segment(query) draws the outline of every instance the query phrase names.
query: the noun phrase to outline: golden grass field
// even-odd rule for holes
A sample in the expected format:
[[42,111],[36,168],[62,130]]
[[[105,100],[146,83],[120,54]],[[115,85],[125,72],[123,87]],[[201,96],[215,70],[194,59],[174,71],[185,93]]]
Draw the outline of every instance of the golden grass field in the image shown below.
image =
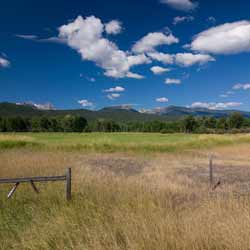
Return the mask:
[[[181,135],[139,134],[31,134],[0,134],[0,178],[43,175],[62,175],[68,167],[72,167],[73,180],[72,185],[73,196],[71,202],[65,202],[65,183],[37,184],[41,194],[35,194],[28,184],[20,184],[12,199],[7,200],[6,196],[12,185],[6,184],[0,186],[0,249],[34,249],[119,250],[220,250],[228,249],[239,250],[250,250],[250,135]],[[223,183],[214,191],[211,190],[209,183],[208,158],[210,154],[214,154],[215,178]]]

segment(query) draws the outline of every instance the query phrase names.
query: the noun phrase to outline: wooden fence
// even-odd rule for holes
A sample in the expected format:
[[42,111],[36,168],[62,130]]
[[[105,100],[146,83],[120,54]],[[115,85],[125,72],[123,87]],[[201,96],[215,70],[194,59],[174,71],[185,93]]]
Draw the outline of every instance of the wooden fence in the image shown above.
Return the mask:
[[66,174],[67,175],[59,176],[52,176],[34,177],[30,177],[12,178],[0,179],[0,184],[4,184],[13,183],[15,184],[8,194],[8,196],[7,194],[8,199],[12,197],[18,187],[20,183],[29,183],[32,185],[31,186],[36,193],[39,193],[39,191],[36,186],[35,183],[38,182],[48,182],[53,181],[51,182],[60,181],[66,181],[66,198],[68,201],[71,200],[71,168],[68,168]]
[[[8,194],[7,197],[8,199],[11,198],[20,184],[21,183],[30,183],[33,190],[37,193],[39,193],[39,191],[34,183],[39,182],[48,182],[53,181],[51,182],[58,181],[66,181],[66,198],[68,201],[71,200],[71,168],[68,168],[66,174],[62,176],[44,176],[30,177],[12,178],[0,179],[0,184],[4,184],[13,183],[15,184]],[[213,190],[214,190],[219,186],[221,185],[221,180],[219,179],[215,184],[214,179],[214,171],[213,156],[209,156],[209,182],[212,189]]]

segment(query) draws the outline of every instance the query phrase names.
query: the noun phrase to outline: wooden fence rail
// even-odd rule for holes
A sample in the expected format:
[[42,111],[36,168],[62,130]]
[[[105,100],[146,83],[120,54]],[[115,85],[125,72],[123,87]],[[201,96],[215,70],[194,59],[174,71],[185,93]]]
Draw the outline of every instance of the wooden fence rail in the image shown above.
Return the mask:
[[68,201],[71,200],[71,168],[67,169],[66,175],[60,176],[51,176],[35,177],[31,177],[11,178],[6,178],[0,179],[0,184],[2,184],[15,183],[14,187],[9,192],[7,197],[10,198],[12,197],[18,187],[20,183],[30,183],[33,189],[36,193],[40,193],[39,192],[35,184],[35,182],[48,182],[53,181],[51,182],[58,181],[66,181],[66,198]]

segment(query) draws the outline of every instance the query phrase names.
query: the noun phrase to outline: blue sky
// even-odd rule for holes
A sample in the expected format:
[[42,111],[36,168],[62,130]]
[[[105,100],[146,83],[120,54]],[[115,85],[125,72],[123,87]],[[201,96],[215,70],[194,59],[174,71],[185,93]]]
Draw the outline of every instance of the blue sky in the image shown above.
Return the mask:
[[225,109],[223,108],[250,110],[250,17],[249,13],[250,2],[242,0],[219,1],[191,0],[124,0],[114,1],[88,0],[16,1],[2,2],[0,37],[0,100],[19,103],[30,101],[37,104],[52,103],[56,108],[63,109],[83,108],[98,109],[107,106],[131,104],[138,109],[149,109],[171,105],[202,107],[214,109]]

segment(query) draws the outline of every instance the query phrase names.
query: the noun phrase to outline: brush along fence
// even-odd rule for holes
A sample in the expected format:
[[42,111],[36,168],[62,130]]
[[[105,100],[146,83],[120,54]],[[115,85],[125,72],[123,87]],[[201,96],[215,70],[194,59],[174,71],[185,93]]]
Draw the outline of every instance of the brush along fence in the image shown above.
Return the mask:
[[36,186],[35,183],[38,182],[49,182],[62,181],[66,181],[66,198],[68,201],[71,200],[71,168],[68,168],[66,174],[67,175],[60,176],[56,176],[30,177],[12,178],[0,179],[0,184],[4,184],[13,183],[15,184],[8,194],[7,196],[9,200],[9,198],[11,198],[20,184],[21,183],[30,183],[33,190],[37,193],[39,193],[39,191]]

